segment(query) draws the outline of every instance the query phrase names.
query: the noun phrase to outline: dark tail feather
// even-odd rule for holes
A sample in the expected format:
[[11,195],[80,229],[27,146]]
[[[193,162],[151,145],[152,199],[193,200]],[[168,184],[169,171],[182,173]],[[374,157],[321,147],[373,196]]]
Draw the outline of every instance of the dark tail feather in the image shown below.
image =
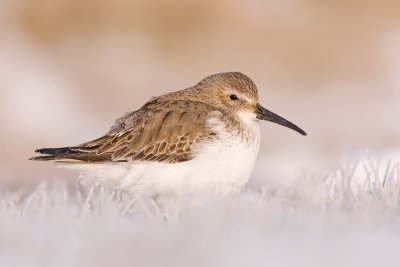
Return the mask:
[[87,151],[83,148],[75,147],[62,147],[60,148],[46,148],[38,149],[34,152],[41,154],[45,154],[43,156],[39,156],[30,158],[30,160],[45,161],[60,161],[71,160],[87,162],[99,162],[112,161],[110,155],[106,154],[98,155],[95,153]]
[[76,154],[77,152],[75,148],[75,150],[71,147],[63,147],[59,148],[44,148],[35,150],[35,152],[40,154],[55,155],[61,155]]

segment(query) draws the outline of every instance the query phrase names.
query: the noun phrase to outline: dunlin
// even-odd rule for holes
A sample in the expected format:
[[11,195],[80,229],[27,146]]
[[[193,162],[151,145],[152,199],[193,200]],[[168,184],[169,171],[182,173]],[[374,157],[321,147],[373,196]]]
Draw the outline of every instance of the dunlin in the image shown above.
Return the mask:
[[207,194],[226,195],[238,193],[245,185],[249,179],[260,147],[260,119],[286,126],[306,136],[306,133],[294,124],[264,108],[260,104],[256,85],[250,78],[240,72],[228,72],[208,76],[192,87],[152,98],[139,109],[128,113],[117,120],[108,133],[97,139],[76,146],[56,148],[46,148],[35,150],[42,155],[31,159],[61,162],[80,170],[85,181],[111,183],[114,187],[149,196],[168,195],[179,196],[189,194],[209,195]]

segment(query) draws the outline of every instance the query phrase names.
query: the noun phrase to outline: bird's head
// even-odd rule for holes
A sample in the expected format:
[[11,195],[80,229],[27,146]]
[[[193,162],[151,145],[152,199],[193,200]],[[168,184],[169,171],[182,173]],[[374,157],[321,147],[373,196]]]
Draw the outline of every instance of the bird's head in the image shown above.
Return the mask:
[[224,73],[220,73],[209,76],[205,78],[196,85],[202,89],[209,99],[212,104],[232,114],[254,118],[254,120],[263,120],[272,122],[292,129],[303,135],[307,135],[304,131],[294,124],[274,113],[266,109],[259,104],[259,98],[257,88],[254,82],[247,76],[239,72],[228,72]]

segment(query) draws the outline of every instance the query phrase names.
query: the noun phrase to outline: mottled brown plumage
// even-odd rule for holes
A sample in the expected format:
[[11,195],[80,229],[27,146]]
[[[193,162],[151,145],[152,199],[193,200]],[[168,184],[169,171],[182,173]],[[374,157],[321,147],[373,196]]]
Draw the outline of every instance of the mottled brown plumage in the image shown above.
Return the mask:
[[108,158],[113,161],[124,161],[128,160],[141,161],[155,161],[172,163],[185,161],[190,159],[190,154],[193,143],[212,137],[212,132],[205,126],[208,114],[213,109],[205,103],[183,100],[171,101],[169,100],[157,103],[153,101],[148,103],[138,111],[127,115],[118,120],[109,133],[99,139],[85,143],[79,146],[85,148],[85,153],[92,153],[95,155],[108,155]]
[[35,160],[73,160],[85,162],[153,161],[170,163],[183,162],[191,159],[194,145],[201,141],[215,137],[215,133],[207,126],[207,120],[214,116],[220,117],[234,125],[234,120],[231,111],[220,106],[220,101],[213,98],[228,87],[233,89],[244,88],[244,93],[253,98],[257,98],[257,89],[251,79],[240,73],[222,73],[209,76],[190,88],[166,94],[158,97],[154,97],[137,111],[131,112],[118,119],[107,134],[97,139],[76,146],[53,149],[40,149],[35,152],[48,155],[31,158]]
[[254,119],[261,119],[273,121],[305,134],[301,129],[280,117],[264,109],[259,109],[257,88],[250,78],[240,72],[228,72],[208,76],[192,87],[160,96],[151,99],[137,111],[128,113],[117,120],[108,133],[97,139],[76,146],[59,148],[48,148],[36,150],[36,152],[45,155],[32,158],[34,160],[47,160],[89,162],[142,162],[147,161],[152,162],[175,163],[192,160],[195,148],[200,142],[219,137],[208,124],[211,119],[216,118],[224,123],[226,131],[235,131],[237,135],[242,137],[245,132],[241,131],[240,112],[247,112],[254,115]]

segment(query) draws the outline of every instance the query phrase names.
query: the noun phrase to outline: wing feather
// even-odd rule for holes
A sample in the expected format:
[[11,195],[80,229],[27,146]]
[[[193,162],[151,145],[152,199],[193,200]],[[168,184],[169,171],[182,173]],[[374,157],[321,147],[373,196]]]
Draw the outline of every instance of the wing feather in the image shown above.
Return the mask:
[[186,161],[192,159],[193,146],[200,141],[210,138],[216,135],[206,126],[208,115],[212,109],[209,105],[199,102],[181,100],[179,101],[169,101],[165,103],[159,103],[142,107],[139,111],[129,113],[116,121],[116,123],[106,135],[100,138],[80,145],[81,151],[87,155],[94,155],[108,158],[112,161],[155,161],[172,163]]
[[72,147],[38,149],[37,152],[44,155],[32,158],[35,160],[52,160],[70,162],[115,162],[138,161],[152,161],[170,163],[182,162],[192,159],[195,145],[206,139],[215,138],[216,134],[207,126],[207,122],[210,117],[223,114],[206,103],[187,100],[166,100],[154,99],[145,104],[142,108],[136,111],[128,113],[117,120],[108,133],[101,137],[91,141]]

